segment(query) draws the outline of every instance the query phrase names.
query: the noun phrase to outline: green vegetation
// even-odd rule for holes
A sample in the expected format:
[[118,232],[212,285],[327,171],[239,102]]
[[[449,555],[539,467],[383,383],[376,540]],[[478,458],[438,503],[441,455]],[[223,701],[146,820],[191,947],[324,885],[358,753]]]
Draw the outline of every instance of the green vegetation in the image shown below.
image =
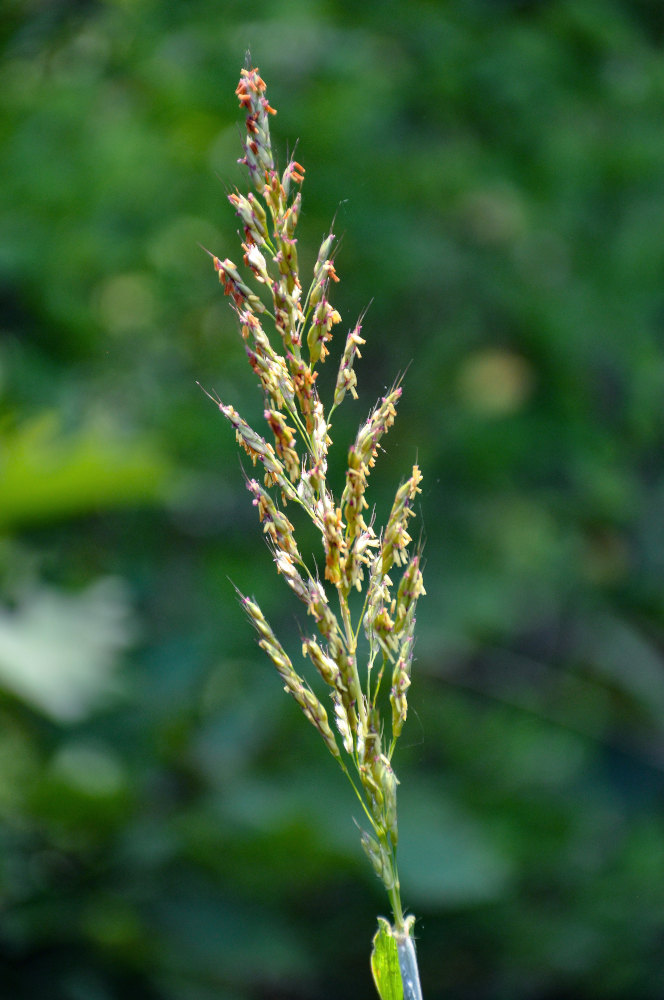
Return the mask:
[[[664,885],[664,648],[664,302],[664,20],[656,0],[334,2],[158,3],[154,0],[45,4],[9,0],[1,24],[0,343],[0,993],[19,999],[257,1000],[372,995],[367,953],[385,898],[362,853],[336,763],[302,721],[238,612],[231,580],[254,596],[294,663],[299,654],[298,602],[278,586],[242,489],[234,438],[210,412],[196,379],[257,425],[262,411],[231,314],[199,244],[220,252],[235,245],[237,222],[225,199],[241,182],[233,88],[246,45],[269,83],[281,139],[307,168],[299,231],[302,273],[310,273],[331,219],[341,240],[336,306],[347,321],[366,310],[358,395],[336,411],[329,479],[343,491],[346,451],[373,402],[405,370],[399,416],[372,475],[377,525],[388,519],[396,483],[415,458],[422,471],[427,597],[419,611],[414,684],[399,750],[400,877],[414,913],[424,997],[543,1000],[569,997],[660,998]],[[334,391],[335,368],[320,374],[321,396]]]

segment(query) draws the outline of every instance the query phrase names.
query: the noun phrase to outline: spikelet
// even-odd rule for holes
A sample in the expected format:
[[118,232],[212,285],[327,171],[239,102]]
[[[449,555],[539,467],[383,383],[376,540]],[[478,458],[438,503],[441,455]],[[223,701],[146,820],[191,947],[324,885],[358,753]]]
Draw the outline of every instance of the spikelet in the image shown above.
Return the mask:
[[401,640],[398,656],[394,665],[392,676],[392,683],[390,693],[390,700],[392,711],[392,736],[393,744],[398,739],[407,717],[408,708],[407,699],[407,693],[411,683],[411,669],[413,656],[415,617],[412,616],[406,631]]
[[422,478],[419,468],[415,464],[410,478],[398,489],[388,521],[381,549],[382,563],[382,573],[388,573],[393,563],[400,565],[405,561],[405,549],[412,540],[407,530],[408,519],[415,515],[411,505],[417,493],[420,493],[419,484]]
[[298,454],[293,446],[295,442],[295,432],[287,423],[282,413],[275,409],[266,409],[263,416],[273,432],[275,440],[276,453],[283,462],[291,482],[296,483],[300,474],[300,463]]
[[315,639],[305,638],[302,644],[302,652],[304,656],[308,656],[323,679],[330,687],[337,688],[340,682],[340,672],[338,667],[334,660],[324,652]]
[[354,369],[355,358],[361,357],[359,346],[366,342],[360,335],[362,323],[358,322],[348,334],[337,377],[334,394],[334,407],[340,405],[349,390],[354,399],[358,398],[356,389],[357,379]]
[[259,312],[265,312],[265,307],[259,296],[252,292],[242,279],[235,264],[227,258],[221,262],[215,255],[211,254],[214,266],[224,290],[224,294],[230,296],[238,309],[250,308]]
[[421,557],[419,553],[412,557],[399,583],[396,602],[396,610],[395,631],[400,633],[413,614],[418,598],[426,593],[423,584],[423,577],[420,567]]
[[294,529],[292,524],[283,512],[278,509],[272,497],[255,479],[247,480],[247,487],[254,497],[253,504],[257,507],[260,521],[263,525],[263,529],[273,547],[285,553],[300,564],[302,560],[294,536]]
[[254,194],[250,192],[246,197],[237,192],[228,195],[228,199],[235,209],[243,224],[244,234],[247,242],[259,245],[263,244],[268,236],[267,227],[267,218],[265,210]]
[[231,405],[219,404],[219,408],[235,429],[237,442],[250,457],[254,465],[258,460],[262,463],[271,482],[283,484],[286,479],[283,465],[276,457],[274,448],[249,426]]

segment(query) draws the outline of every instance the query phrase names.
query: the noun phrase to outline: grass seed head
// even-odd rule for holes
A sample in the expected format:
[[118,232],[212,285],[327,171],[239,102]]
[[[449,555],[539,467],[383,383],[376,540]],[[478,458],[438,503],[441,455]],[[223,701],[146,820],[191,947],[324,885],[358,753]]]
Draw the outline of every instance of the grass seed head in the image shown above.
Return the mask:
[[[333,260],[334,234],[330,231],[320,245],[308,291],[303,295],[295,233],[301,210],[304,167],[292,157],[281,175],[276,172],[270,133],[270,116],[276,113],[267,100],[266,87],[257,70],[246,65],[235,93],[246,116],[243,163],[254,189],[246,195],[237,190],[228,196],[242,226],[245,278],[231,260],[210,255],[221,283],[236,313],[249,364],[257,376],[264,398],[263,414],[275,444],[251,428],[231,405],[214,400],[235,431],[237,441],[254,463],[260,462],[266,472],[263,486],[254,478],[246,480],[277,570],[313,618],[320,638],[302,638],[302,652],[330,690],[340,742],[359,779],[355,785],[375,834],[362,832],[362,844],[372,865],[389,892],[400,933],[406,927],[400,905],[394,853],[398,837],[396,803],[398,782],[389,760],[407,717],[417,599],[424,593],[420,551],[408,556],[410,518],[421,478],[418,466],[398,489],[384,531],[374,531],[373,518],[366,520],[368,479],[384,437],[394,422],[401,389],[398,383],[376,404],[349,447],[343,493],[337,500],[328,481],[331,415],[348,394],[357,399],[356,359],[361,357],[363,314],[347,335],[336,377],[332,402],[328,412],[318,394],[316,365],[329,355],[333,331],[342,318],[330,301],[331,285],[339,281]],[[255,601],[240,595],[241,602],[257,633],[259,645],[272,660],[286,689],[350,778],[323,704],[295,668]],[[287,501],[298,505],[317,529],[325,556],[324,581],[306,565],[295,538],[295,528],[282,509]],[[391,664],[391,730],[388,743],[376,698],[387,662]],[[358,643],[361,625],[370,646],[366,670],[360,673]],[[348,598],[353,588],[366,595],[355,623]],[[389,573],[394,565],[404,567],[395,598]],[[332,611],[328,590],[337,590],[338,613]],[[381,654],[382,662],[377,678],[371,676],[374,659]],[[274,322],[273,340],[261,324]],[[272,494],[280,490],[282,504]]]

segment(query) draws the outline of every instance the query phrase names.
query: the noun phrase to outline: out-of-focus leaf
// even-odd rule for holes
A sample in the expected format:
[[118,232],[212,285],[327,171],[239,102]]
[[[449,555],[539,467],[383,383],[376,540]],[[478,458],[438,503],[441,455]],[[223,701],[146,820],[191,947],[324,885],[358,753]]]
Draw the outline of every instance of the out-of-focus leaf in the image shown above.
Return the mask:
[[647,716],[651,717],[664,727],[664,658],[655,644],[635,626],[608,614],[599,614],[588,619],[580,645],[585,662],[591,673],[608,686],[613,686],[632,699]]
[[41,523],[90,512],[102,507],[113,507],[157,502],[162,496],[169,476],[169,462],[153,443],[144,436],[124,439],[118,432],[91,423],[84,425],[75,433],[64,434],[57,413],[40,413],[15,429],[0,432],[0,529],[6,530],[28,524]]
[[399,863],[402,884],[408,887],[408,900],[414,907],[433,904],[447,906],[474,904],[500,898],[511,878],[511,861],[496,843],[492,842],[480,823],[462,811],[442,786],[438,791],[433,784],[410,780],[399,789],[400,826]]
[[39,711],[57,721],[70,722],[82,719],[121,690],[115,671],[118,654],[130,644],[134,631],[127,593],[119,580],[108,578],[96,582],[77,595],[66,594],[51,588],[41,587],[26,594],[22,603],[14,610],[0,610],[0,685]]

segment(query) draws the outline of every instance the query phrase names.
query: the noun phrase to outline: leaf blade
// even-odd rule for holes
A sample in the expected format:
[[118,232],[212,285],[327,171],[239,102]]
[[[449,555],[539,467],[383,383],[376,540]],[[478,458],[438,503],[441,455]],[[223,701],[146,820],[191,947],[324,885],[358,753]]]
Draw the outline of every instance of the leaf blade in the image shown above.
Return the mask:
[[374,982],[378,993],[381,1000],[403,1000],[403,989],[399,963],[397,944],[392,934],[392,929],[388,921],[379,916],[378,921],[378,929],[373,939],[373,945],[371,957],[371,966]]

